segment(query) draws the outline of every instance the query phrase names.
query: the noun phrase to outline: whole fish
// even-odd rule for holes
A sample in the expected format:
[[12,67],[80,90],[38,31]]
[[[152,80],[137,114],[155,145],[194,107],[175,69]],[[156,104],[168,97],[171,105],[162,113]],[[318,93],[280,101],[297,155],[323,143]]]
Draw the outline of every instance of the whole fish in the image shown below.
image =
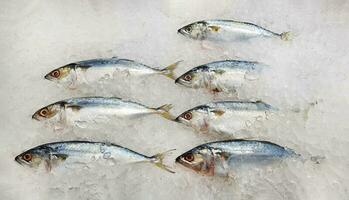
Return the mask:
[[53,70],[46,75],[45,74],[45,79],[49,80],[66,85],[73,88],[80,84],[85,84],[92,83],[99,80],[107,78],[112,78],[116,74],[122,74],[126,75],[139,76],[159,74],[164,75],[174,80],[174,75],[173,71],[179,63],[179,62],[170,65],[163,69],[159,69],[153,68],[133,60],[117,58],[116,56],[112,58],[105,58],[88,60],[71,63]]
[[273,32],[262,27],[248,22],[243,22],[231,20],[217,20],[208,20],[198,21],[185,26],[178,30],[178,33],[190,38],[198,40],[218,40],[229,41],[244,40],[252,38],[263,37],[269,37],[267,38],[274,37],[279,38],[283,40],[290,40],[290,32],[277,33]]
[[229,140],[225,141],[212,142],[198,146],[188,151],[176,158],[176,162],[201,174],[212,176],[216,175],[219,176],[227,176],[235,169],[242,166],[243,167],[249,164],[255,165],[262,164],[270,164],[274,161],[281,160],[288,157],[299,156],[292,150],[267,141],[249,140]]
[[63,142],[57,142],[45,144],[30,149],[15,157],[15,161],[22,165],[28,166],[33,168],[37,168],[43,164],[45,165],[46,169],[50,170],[54,167],[64,163],[68,164],[81,163],[86,164],[100,160],[110,160],[114,162],[123,164],[132,163],[148,162],[154,164],[158,167],[173,173],[168,167],[163,164],[163,159],[165,155],[169,151],[151,156],[147,156],[136,152],[127,148],[111,143],[80,141],[65,141]]
[[172,107],[170,104],[166,104],[157,108],[151,108],[135,102],[123,100],[119,98],[115,97],[83,97],[79,98],[73,98],[64,100],[51,104],[40,109],[33,114],[32,118],[41,121],[49,119],[55,120],[59,122],[79,126],[88,123],[96,123],[110,120],[113,117],[121,118],[128,117],[128,118],[137,117],[153,114],[158,114],[167,119],[173,119],[169,112]]
[[201,105],[184,112],[174,120],[185,125],[193,128],[197,131],[205,133],[211,132],[224,134],[229,135],[234,135],[235,132],[246,129],[253,125],[257,121],[261,121],[266,119],[270,113],[276,109],[269,105],[261,101],[218,101],[220,102],[215,102],[204,105]]
[[232,92],[242,85],[245,81],[250,80],[250,81],[258,79],[258,75],[265,66],[265,65],[255,62],[235,60],[225,60],[221,61],[217,61],[201,65],[190,70],[185,73],[176,79],[175,83],[191,88],[205,88],[214,93],[221,92]]

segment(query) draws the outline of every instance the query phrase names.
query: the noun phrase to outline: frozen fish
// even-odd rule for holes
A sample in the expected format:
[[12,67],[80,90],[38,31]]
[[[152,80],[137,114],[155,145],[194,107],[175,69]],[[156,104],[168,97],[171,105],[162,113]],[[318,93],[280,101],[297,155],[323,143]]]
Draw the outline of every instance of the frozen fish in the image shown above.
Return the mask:
[[51,120],[65,124],[74,125],[78,126],[85,123],[97,123],[111,120],[112,117],[121,118],[130,118],[139,117],[148,115],[153,114],[158,114],[167,119],[173,120],[174,117],[168,112],[173,106],[169,104],[166,104],[157,108],[151,108],[135,102],[123,100],[119,98],[113,97],[82,97],[80,98],[73,98],[64,100],[51,104],[40,109],[33,114],[32,118],[38,120],[38,121]]
[[279,38],[283,40],[289,40],[291,36],[290,37],[290,32],[276,33],[260,26],[247,22],[243,22],[231,20],[222,20],[219,19],[215,20],[208,20],[198,21],[185,26],[178,30],[178,33],[190,38],[198,40],[210,40],[233,41],[244,40],[252,38],[262,37],[269,38],[273,37],[275,38]]
[[108,78],[112,79],[115,74],[119,74],[137,76],[141,76],[159,74],[164,75],[174,80],[174,70],[180,61],[170,65],[162,69],[153,68],[133,60],[117,58],[118,57],[109,58],[95,59],[82,61],[71,63],[53,70],[46,75],[45,74],[45,79],[56,82],[69,87],[74,88],[81,84],[86,84],[93,83],[99,80]]
[[275,161],[284,159],[290,157],[296,157],[300,156],[292,150],[267,141],[249,140],[227,140],[225,141],[212,142],[206,144],[200,145],[188,151],[176,158],[176,163],[178,163],[201,174],[212,176],[228,176],[235,168],[246,165],[253,165],[257,167],[266,164],[270,164]]
[[174,120],[185,125],[193,128],[197,131],[205,133],[211,132],[215,133],[219,133],[233,136],[236,131],[243,130],[248,128],[253,125],[257,121],[262,121],[267,119],[269,114],[270,114],[277,109],[261,101],[218,101],[220,102],[215,102],[204,105],[201,105],[184,112]]
[[179,77],[175,81],[176,84],[182,85],[189,88],[205,88],[213,93],[224,92],[228,93],[231,92],[235,92],[237,88],[242,86],[244,82],[248,81],[252,81],[258,79],[261,71],[266,66],[257,62],[234,60],[224,60],[222,61],[217,61],[201,65],[190,70]]
[[114,144],[110,143],[83,141],[65,141],[63,142],[57,142],[45,144],[32,148],[15,157],[15,161],[22,165],[37,168],[43,164],[47,170],[51,170],[55,166],[66,164],[83,163],[87,164],[91,162],[95,162],[99,160],[108,160],[121,164],[146,162],[151,163],[158,167],[170,172],[173,173],[167,166],[163,164],[163,159],[165,155],[169,151],[151,156],[147,156],[136,152],[127,148]]

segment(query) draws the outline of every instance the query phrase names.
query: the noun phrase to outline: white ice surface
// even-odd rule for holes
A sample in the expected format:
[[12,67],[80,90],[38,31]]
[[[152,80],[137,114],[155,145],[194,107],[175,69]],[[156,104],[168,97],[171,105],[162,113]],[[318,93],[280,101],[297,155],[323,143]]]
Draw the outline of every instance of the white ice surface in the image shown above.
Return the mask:
[[[0,125],[1,129],[0,150],[0,199],[8,200],[69,199],[262,199],[349,199],[349,193],[349,127],[348,90],[349,2],[344,0],[311,0],[305,1],[283,0],[243,0],[239,1],[183,0],[169,1],[165,0],[73,1],[1,1],[0,6]],[[197,65],[220,59],[242,59],[260,61],[271,66],[259,82],[240,94],[240,98],[258,97],[271,104],[283,109],[282,115],[275,117],[255,130],[255,137],[272,141],[291,148],[304,155],[322,155],[327,158],[318,165],[308,162],[293,162],[267,168],[241,171],[231,180],[201,176],[183,167],[173,164],[173,159],[183,152],[201,143],[219,139],[198,134],[180,125],[155,116],[138,120],[132,125],[95,131],[79,131],[64,133],[55,133],[30,118],[38,108],[55,101],[74,96],[93,95],[117,96],[134,100],[150,106],[157,106],[167,103],[174,103],[173,113],[177,114],[196,105],[209,102],[213,99],[209,94],[180,87],[165,77],[157,76],[141,81],[118,80],[115,84],[96,91],[68,91],[42,78],[45,74],[54,68],[75,61],[93,58],[114,56],[122,57],[140,61],[151,66],[163,67],[178,60],[185,60],[176,70],[177,75]],[[76,139],[110,141],[149,155],[174,148],[178,149],[167,161],[177,173],[171,174],[147,164],[120,167],[104,166],[76,169],[60,168],[49,173],[22,167],[13,160],[16,155],[34,146],[47,142]],[[203,49],[200,42],[187,39],[177,34],[177,29],[193,21],[211,18],[234,19],[253,22],[277,32],[290,31],[296,36],[292,42],[286,42],[276,39],[258,40],[236,43],[217,44],[207,43],[208,49]],[[303,113],[297,114],[290,112],[296,108],[309,111],[306,122]],[[318,105],[308,106],[317,101]]]

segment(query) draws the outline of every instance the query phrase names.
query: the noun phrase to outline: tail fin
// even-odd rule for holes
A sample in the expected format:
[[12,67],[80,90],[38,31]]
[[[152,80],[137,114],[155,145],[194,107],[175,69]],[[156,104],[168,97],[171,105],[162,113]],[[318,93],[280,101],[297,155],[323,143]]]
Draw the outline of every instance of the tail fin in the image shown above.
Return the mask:
[[166,155],[171,154],[171,152],[175,150],[176,149],[172,149],[170,150],[169,150],[165,152],[156,154],[150,157],[151,161],[151,163],[155,164],[155,166],[156,166],[167,171],[171,173],[176,173],[169,168],[169,167],[164,164],[163,163],[163,159],[164,159]]
[[172,109],[173,105],[172,107],[172,104],[167,104],[163,105],[157,108],[154,108],[157,112],[159,114],[163,117],[170,120],[173,120],[175,117],[169,113],[169,110]]
[[291,32],[284,32],[280,34],[280,38],[285,41],[288,41],[292,39],[292,35]]
[[177,67],[180,62],[183,62],[181,61],[177,61],[177,62],[172,64],[161,70],[161,73],[166,76],[174,80],[175,80],[174,73],[175,68]]

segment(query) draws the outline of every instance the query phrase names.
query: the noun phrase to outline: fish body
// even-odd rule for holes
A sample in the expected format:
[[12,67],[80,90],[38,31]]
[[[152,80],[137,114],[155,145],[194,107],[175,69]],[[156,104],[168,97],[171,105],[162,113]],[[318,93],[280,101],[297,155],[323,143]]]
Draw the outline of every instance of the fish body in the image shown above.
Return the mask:
[[276,110],[276,109],[269,105],[261,101],[218,101],[220,102],[215,102],[204,105],[201,105],[184,112],[174,120],[187,126],[191,127],[197,131],[205,133],[213,132],[228,135],[234,135],[235,132],[246,129],[253,125],[257,121],[262,121],[267,119],[268,114]]
[[132,60],[113,57],[114,58],[108,58],[94,59],[76,62],[55,69],[46,75],[45,74],[45,78],[49,80],[61,83],[68,86],[74,87],[80,84],[86,84],[93,83],[100,80],[105,79],[111,79],[117,74],[129,76],[144,76],[157,74],[161,74],[166,76],[172,79],[174,79],[173,71],[179,62],[173,64],[163,69],[157,69]]
[[44,107],[39,110],[33,114],[32,118],[40,121],[50,119],[55,119],[61,122],[65,122],[70,124],[83,123],[96,123],[105,121],[109,121],[113,117],[119,118],[119,119],[127,117],[129,118],[142,116],[152,114],[158,114],[168,119],[172,118],[168,111],[173,107],[168,104],[162,106],[158,108],[152,108],[148,107],[136,102],[129,101],[123,100],[119,98],[113,97],[82,97],[80,98],[73,98],[57,102]]
[[233,91],[237,88],[242,86],[245,81],[250,81],[258,79],[259,74],[265,66],[257,62],[234,60],[225,60],[221,61],[217,61],[198,66],[188,71],[176,79],[175,83],[186,87],[193,88],[205,88],[211,92],[215,93],[220,92],[226,92],[228,93]]
[[218,19],[216,20],[208,20],[198,21],[185,26],[178,30],[179,33],[193,39],[200,40],[212,40],[235,41],[244,40],[252,38],[261,37],[268,37],[266,38],[274,37],[279,38],[283,40],[289,40],[290,34],[286,32],[279,34],[252,23],[232,20],[222,20]]
[[45,164],[45,167],[50,170],[55,166],[60,165],[64,163],[69,164],[80,163],[87,164],[94,161],[99,160],[109,160],[115,163],[120,163],[124,164],[131,163],[146,162],[153,163],[159,167],[168,170],[165,165],[162,164],[162,160],[165,154],[159,154],[152,156],[147,156],[134,151],[116,144],[99,142],[81,141],[65,141],[63,142],[58,142],[45,144],[38,146],[26,151],[15,158],[15,159],[19,164],[24,165],[31,167],[38,167],[42,164]]
[[259,166],[272,163],[275,161],[285,159],[285,158],[299,156],[293,150],[267,141],[249,140],[229,140],[225,141],[212,142],[198,146],[188,151],[176,158],[176,162],[199,173],[211,176],[217,175],[218,176],[226,176],[233,170],[239,167],[243,167],[249,165]]

